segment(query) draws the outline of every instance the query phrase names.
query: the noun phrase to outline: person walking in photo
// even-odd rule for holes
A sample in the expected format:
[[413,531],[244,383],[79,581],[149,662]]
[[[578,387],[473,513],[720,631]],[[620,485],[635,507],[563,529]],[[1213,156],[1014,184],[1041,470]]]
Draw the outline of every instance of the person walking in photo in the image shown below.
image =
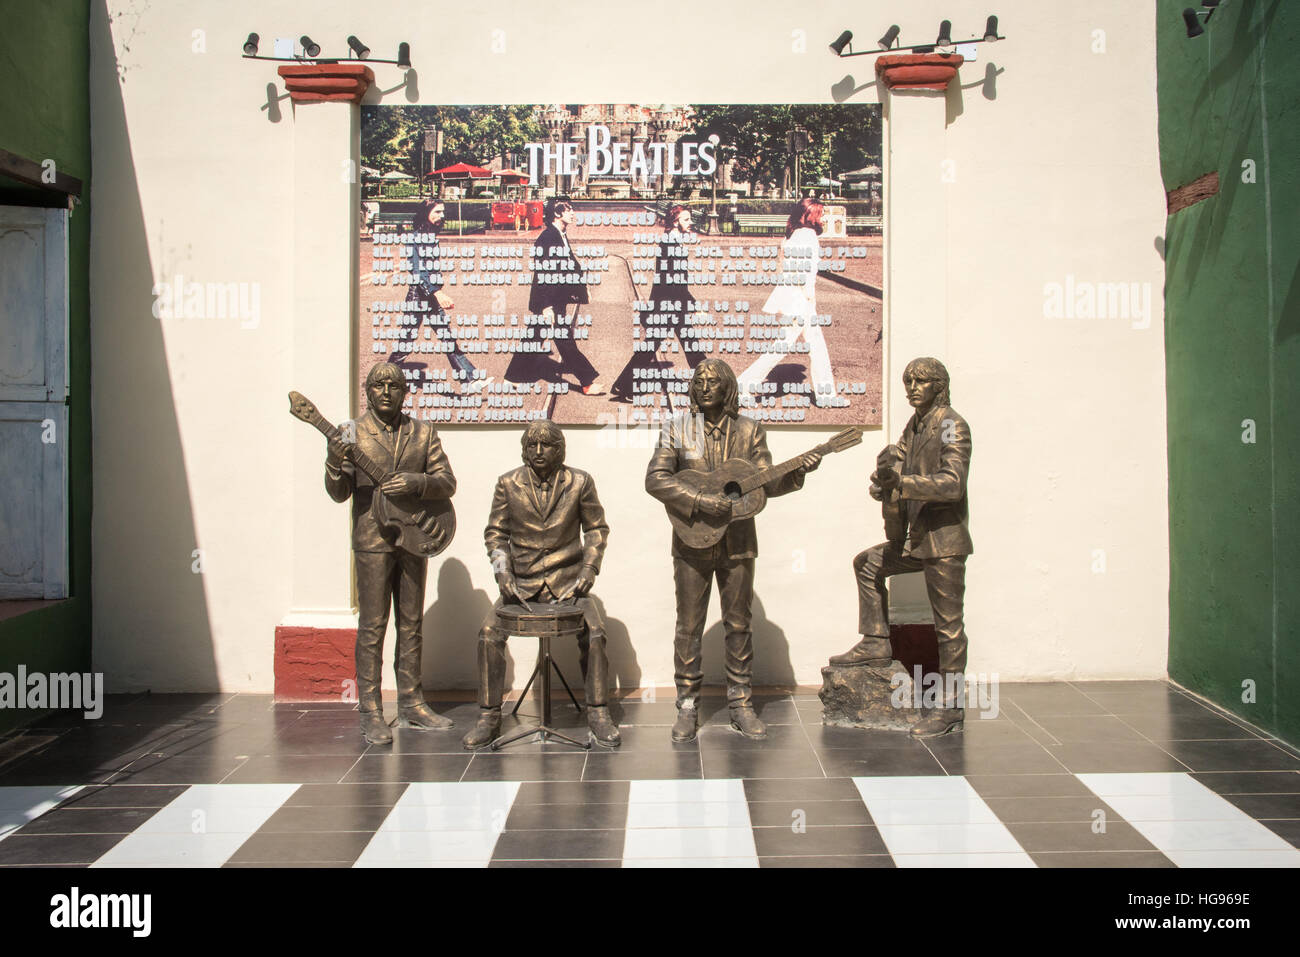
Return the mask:
[[810,357],[814,400],[819,407],[834,407],[848,403],[836,397],[834,378],[828,351],[817,315],[816,282],[820,259],[819,235],[823,232],[822,218],[825,208],[819,200],[804,197],[796,203],[788,218],[779,269],[780,282],[762,307],[764,314],[785,316],[785,332],[781,339],[764,340],[771,350],[758,358],[738,377],[743,399],[763,383],[776,365],[791,352],[801,337],[807,342]]
[[[584,305],[589,302],[583,267],[575,256],[569,243],[568,230],[577,219],[572,202],[557,199],[552,201],[546,220],[548,224],[536,238],[532,252],[533,281],[528,304],[530,322],[526,336],[518,341],[525,343],[536,341],[539,326],[534,317],[542,316],[550,326],[561,362],[561,372],[574,375],[583,395],[603,395],[607,389],[600,383],[597,370],[579,349],[573,337],[575,328],[568,313],[571,304]],[[542,377],[536,353],[515,352],[505,372],[505,380],[515,383],[535,382]]]
[[[656,364],[659,348],[674,334],[692,372],[706,356],[694,338],[685,334],[692,313],[688,310],[695,297],[687,284],[688,266],[688,244],[693,231],[691,213],[684,205],[673,205],[665,216],[654,268],[653,282],[648,299],[650,311],[639,315],[643,338],[637,342],[651,343],[652,348],[635,350],[610,390],[613,400],[629,402],[634,398],[636,370],[651,368]],[[659,388],[658,380],[646,380]]]

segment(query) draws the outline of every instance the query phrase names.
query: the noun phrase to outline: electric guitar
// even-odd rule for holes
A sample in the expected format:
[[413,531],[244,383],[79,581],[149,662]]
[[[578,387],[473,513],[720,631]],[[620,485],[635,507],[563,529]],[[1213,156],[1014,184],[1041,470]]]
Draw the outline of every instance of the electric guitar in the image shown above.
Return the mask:
[[[765,507],[767,497],[764,486],[787,475],[799,467],[802,455],[778,464],[761,469],[745,459],[730,459],[712,471],[685,470],[677,472],[674,477],[689,489],[706,493],[726,495],[732,502],[731,516],[723,517],[697,513],[693,518],[684,518],[669,509],[668,514],[677,536],[691,548],[707,548],[721,540],[731,522],[753,517]],[[848,428],[809,451],[823,455],[846,450],[861,443],[863,432],[861,428]]]
[[[907,511],[905,502],[900,498],[899,488],[895,487],[882,495],[881,501],[886,540],[892,542],[900,542],[906,538],[907,530]],[[877,470],[871,477],[873,482],[878,483],[879,479],[896,472],[901,465],[901,457],[897,453],[897,447],[891,445],[881,452],[877,460]]]
[[[417,557],[429,558],[439,553],[449,545],[456,531],[456,516],[450,499],[428,501],[412,496],[388,497],[379,490],[382,485],[393,473],[380,467],[354,443],[347,443],[347,456],[375,485],[370,512],[379,525],[397,532],[397,546]],[[311,401],[295,390],[289,393],[291,415],[317,428],[328,439],[342,439],[341,431],[323,418]]]

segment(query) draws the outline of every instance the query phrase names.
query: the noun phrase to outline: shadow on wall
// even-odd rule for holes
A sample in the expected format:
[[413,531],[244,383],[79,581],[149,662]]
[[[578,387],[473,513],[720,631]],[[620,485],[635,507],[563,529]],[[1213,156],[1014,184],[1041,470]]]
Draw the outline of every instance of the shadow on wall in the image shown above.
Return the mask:
[[[458,559],[447,559],[439,565],[435,599],[425,612],[423,629],[424,645],[422,682],[426,690],[455,688],[462,689],[477,687],[477,642],[480,628],[495,599],[482,589],[474,589],[468,567]],[[508,668],[506,682],[510,688],[511,672]]]
[[[183,381],[185,370],[169,368],[163,341],[165,320],[153,317],[155,275],[168,282],[172,268],[165,245],[158,265],[151,261],[117,65],[112,55],[90,57],[94,126],[94,184],[113,185],[94,191],[95,213],[92,230],[91,301],[95,490],[93,525],[93,658],[110,691],[214,691],[219,688],[203,576],[195,551],[199,546],[176,413],[173,380]],[[90,30],[92,51],[114,51],[109,19],[102,2],[92,6]]]
[[[753,684],[758,685],[794,686],[796,682],[790,656],[790,646],[785,630],[767,618],[763,602],[755,591],[752,606],[751,630],[753,637]],[[705,687],[720,686],[725,690],[726,683],[723,661],[725,629],[721,620],[706,629],[703,638],[703,666]]]

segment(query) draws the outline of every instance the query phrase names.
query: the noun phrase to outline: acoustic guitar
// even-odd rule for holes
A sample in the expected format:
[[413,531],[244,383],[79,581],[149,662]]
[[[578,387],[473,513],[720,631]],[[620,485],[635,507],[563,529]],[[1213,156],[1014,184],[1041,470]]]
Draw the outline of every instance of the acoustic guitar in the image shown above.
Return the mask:
[[[907,530],[907,512],[906,503],[900,498],[899,488],[895,487],[881,497],[882,514],[886,538],[889,542],[900,542],[906,538]],[[897,446],[891,444],[881,451],[877,457],[877,469],[869,478],[878,487],[882,479],[896,474],[902,463],[903,458]]]
[[[691,548],[708,548],[721,540],[731,522],[753,517],[765,507],[767,498],[764,486],[785,476],[800,466],[801,455],[776,465],[761,468],[744,459],[730,459],[712,471],[684,470],[676,473],[675,478],[692,491],[725,495],[733,502],[730,517],[697,514],[692,518],[684,518],[669,509],[668,516],[679,538]],[[861,443],[863,431],[859,428],[848,428],[808,452],[823,454],[847,450]]]
[[[429,558],[443,551],[451,542],[456,530],[455,513],[450,499],[427,501],[414,496],[385,496],[379,487],[395,473],[381,468],[354,443],[348,443],[347,456],[375,485],[371,506],[371,514],[379,525],[397,532],[397,546],[416,557]],[[329,439],[342,439],[341,432],[320,414],[312,402],[300,393],[292,390],[289,394],[291,414],[314,427]]]

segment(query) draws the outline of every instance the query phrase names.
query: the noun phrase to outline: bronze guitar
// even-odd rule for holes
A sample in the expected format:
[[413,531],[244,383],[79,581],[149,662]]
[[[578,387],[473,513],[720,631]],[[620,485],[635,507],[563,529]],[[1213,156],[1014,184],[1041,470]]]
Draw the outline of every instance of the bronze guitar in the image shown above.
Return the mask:
[[[711,472],[685,470],[677,472],[673,477],[692,490],[727,496],[733,504],[729,518],[700,514],[685,519],[669,509],[668,515],[676,533],[683,543],[693,548],[707,548],[721,540],[731,522],[752,517],[762,510],[766,503],[765,485],[781,478],[798,468],[802,455],[778,464],[761,469],[745,459],[730,459]],[[846,450],[862,442],[862,428],[848,428],[809,451],[823,455]]]
[[[389,497],[380,492],[380,487],[393,473],[380,467],[354,443],[348,443],[347,456],[375,485],[370,512],[380,526],[397,532],[397,546],[417,557],[431,557],[443,551],[451,542],[456,530],[456,517],[451,501],[447,499],[428,501],[411,496]],[[291,414],[316,428],[328,439],[342,439],[341,431],[323,418],[311,401],[298,392],[290,391]]]
[[[891,542],[902,542],[907,536],[907,514],[906,503],[901,499],[898,488],[894,487],[889,492],[882,494],[881,503],[886,539]],[[896,472],[901,465],[902,458],[898,453],[897,446],[891,445],[881,452],[877,459],[877,471],[871,475],[872,482],[878,484],[879,479]]]

